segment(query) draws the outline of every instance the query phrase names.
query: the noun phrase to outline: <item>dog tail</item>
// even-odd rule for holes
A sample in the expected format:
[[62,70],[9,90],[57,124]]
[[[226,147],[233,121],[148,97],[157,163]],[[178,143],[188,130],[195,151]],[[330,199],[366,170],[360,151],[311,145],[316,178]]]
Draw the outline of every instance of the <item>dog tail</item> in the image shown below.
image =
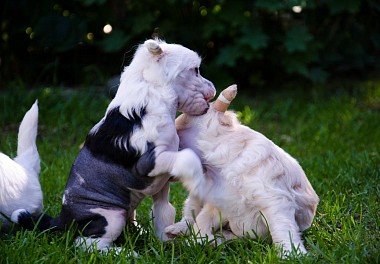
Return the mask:
[[19,164],[25,169],[39,176],[40,168],[40,159],[36,144],[37,131],[38,125],[38,103],[37,99],[30,109],[25,115],[19,127],[18,140],[17,156],[14,160]]
[[17,224],[23,228],[27,230],[35,230],[44,231],[50,229],[60,229],[60,225],[58,223],[58,219],[52,218],[52,217],[48,215],[43,213],[38,215],[34,215],[30,214],[27,210],[23,209],[19,209],[15,211],[14,211],[11,216],[11,220],[12,222]]

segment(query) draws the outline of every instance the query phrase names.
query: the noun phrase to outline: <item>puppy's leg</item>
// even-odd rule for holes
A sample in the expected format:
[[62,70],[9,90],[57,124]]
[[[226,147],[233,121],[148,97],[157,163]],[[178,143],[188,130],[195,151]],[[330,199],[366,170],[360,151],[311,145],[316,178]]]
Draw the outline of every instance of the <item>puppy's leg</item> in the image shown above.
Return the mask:
[[293,206],[289,204],[279,204],[278,206],[265,208],[263,211],[263,214],[268,222],[269,228],[273,242],[278,246],[284,251],[285,256],[291,252],[295,250],[301,253],[305,253],[307,252],[304,246],[300,235],[300,231],[295,218],[295,210]]
[[154,176],[163,174],[168,173],[176,178],[180,179],[181,181],[186,187],[190,193],[194,193],[201,198],[200,194],[204,194],[209,192],[210,188],[212,188],[212,181],[208,180],[203,174],[203,169],[199,157],[190,149],[184,149],[178,152],[168,151],[163,151],[156,157],[154,169],[149,174],[149,176]]
[[267,236],[269,232],[268,227],[266,223],[263,218],[262,212],[257,211],[255,207],[250,208],[246,208],[245,213],[240,214],[239,217],[229,219],[229,226],[234,235],[238,237],[249,237],[255,239],[259,237],[263,237]]
[[168,181],[161,190],[153,196],[153,220],[157,237],[164,241],[170,239],[165,232],[165,228],[173,224],[175,220],[175,208],[170,204],[169,199],[169,193],[170,187]]
[[165,232],[169,237],[173,237],[177,236],[181,234],[188,234],[189,228],[191,226],[195,223],[195,219],[201,210],[203,206],[203,204],[200,199],[192,195],[190,195],[185,201],[183,211],[183,215],[182,220],[172,225],[165,228]]
[[[112,249],[113,243],[121,234],[124,227],[126,223],[126,214],[125,210],[110,209],[100,208],[95,208],[88,210],[94,215],[86,219],[86,224],[84,220],[79,224],[83,227],[82,234],[83,236],[78,237],[76,240],[76,245],[82,248],[87,251],[91,251],[98,250],[103,252],[107,252]],[[121,249],[115,248],[116,251],[120,251]]]
[[[212,234],[216,231],[221,230],[223,221],[220,212],[216,208],[209,204],[205,204],[204,206],[196,218],[196,223],[192,226],[194,226],[194,232],[196,233],[197,237],[197,241],[201,243],[206,239],[206,240],[211,241],[215,239],[214,234]],[[215,240],[216,245],[220,243],[221,243],[221,241]]]
[[218,246],[221,242],[230,240],[238,238],[239,237],[235,235],[232,231],[226,230],[222,230],[222,239],[219,241],[218,239]]
[[184,149],[180,151],[163,151],[159,153],[155,160],[155,166],[153,170],[149,174],[149,176],[154,176],[163,174],[168,173],[176,177],[183,178],[191,178],[199,175],[203,173],[202,166],[199,158],[192,150],[188,149]]

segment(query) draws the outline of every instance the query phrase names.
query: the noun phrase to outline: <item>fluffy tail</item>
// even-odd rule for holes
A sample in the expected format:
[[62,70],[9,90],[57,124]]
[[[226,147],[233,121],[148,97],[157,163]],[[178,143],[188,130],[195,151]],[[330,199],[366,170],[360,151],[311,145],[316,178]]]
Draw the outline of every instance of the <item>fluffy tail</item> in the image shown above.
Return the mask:
[[33,172],[38,175],[40,171],[40,159],[36,144],[37,131],[38,125],[38,102],[37,99],[30,109],[25,115],[19,127],[18,140],[17,156],[14,160],[28,171]]
[[34,215],[30,214],[27,210],[23,209],[19,209],[19,210],[14,211],[11,216],[11,221],[15,223],[20,225],[23,228],[28,230],[32,230],[36,229],[40,231],[46,231],[44,230],[59,228],[57,224],[57,220],[53,218],[46,214]]

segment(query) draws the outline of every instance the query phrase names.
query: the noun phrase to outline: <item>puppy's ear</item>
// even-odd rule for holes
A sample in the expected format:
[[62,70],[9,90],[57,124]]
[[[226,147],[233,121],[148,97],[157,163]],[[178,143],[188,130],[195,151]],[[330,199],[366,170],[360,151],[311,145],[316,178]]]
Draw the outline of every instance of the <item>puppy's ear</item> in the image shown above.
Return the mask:
[[144,45],[152,55],[157,56],[162,54],[163,52],[162,48],[160,47],[159,43],[154,40],[151,39],[144,42]]

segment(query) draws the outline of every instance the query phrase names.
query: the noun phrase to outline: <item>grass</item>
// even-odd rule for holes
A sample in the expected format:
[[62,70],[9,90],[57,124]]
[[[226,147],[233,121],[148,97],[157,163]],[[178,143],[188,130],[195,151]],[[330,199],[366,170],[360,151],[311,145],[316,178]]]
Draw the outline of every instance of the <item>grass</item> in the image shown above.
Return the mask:
[[[336,84],[334,89],[313,87],[306,90],[288,90],[255,97],[241,93],[232,107],[237,110],[242,121],[254,129],[263,133],[299,160],[321,200],[313,226],[304,233],[305,245],[310,252],[309,256],[280,261],[273,246],[266,240],[255,241],[247,239],[236,240],[214,248],[208,245],[197,245],[183,237],[172,242],[162,243],[155,238],[150,219],[151,198],[146,199],[138,209],[138,220],[145,231],[141,234],[127,229],[125,233],[126,241],[123,245],[127,250],[118,255],[112,254],[86,253],[73,246],[73,231],[58,233],[20,231],[0,238],[0,263],[130,263],[270,263],[287,262],[310,263],[379,263],[380,233],[379,195],[380,191],[380,113],[380,81],[351,84]],[[11,156],[15,155],[17,141],[16,136],[18,124],[35,99],[39,98],[40,112],[38,146],[42,161],[42,172],[40,177],[44,193],[44,204],[48,213],[56,216],[60,209],[62,194],[71,165],[88,131],[103,115],[111,96],[99,89],[67,90],[56,88],[45,88],[29,91],[12,84],[8,89],[0,93],[0,150]],[[187,193],[178,182],[172,186],[171,201],[177,209],[177,221]],[[140,254],[139,259],[133,259],[127,255],[131,247]]]

